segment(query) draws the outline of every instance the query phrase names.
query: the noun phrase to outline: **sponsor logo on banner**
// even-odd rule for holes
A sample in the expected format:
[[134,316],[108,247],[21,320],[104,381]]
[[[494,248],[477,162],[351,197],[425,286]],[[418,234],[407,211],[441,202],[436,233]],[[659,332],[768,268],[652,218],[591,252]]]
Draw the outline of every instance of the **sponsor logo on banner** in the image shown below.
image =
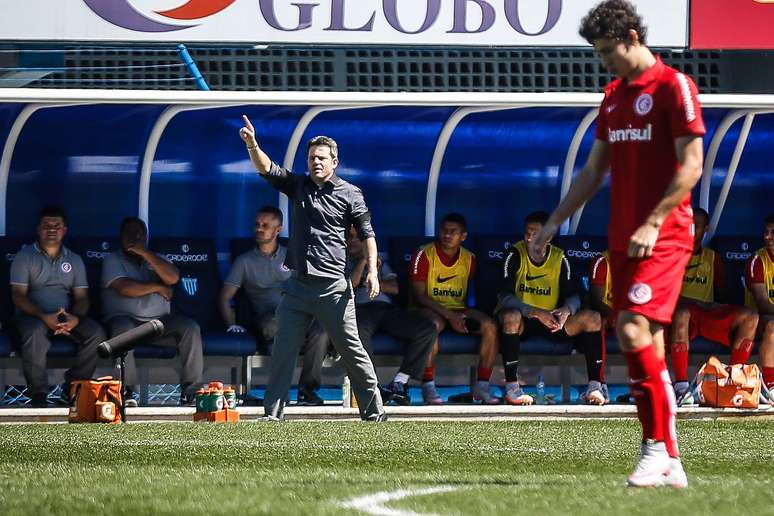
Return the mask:
[[107,241],[103,241],[100,246],[101,247],[101,251],[90,250],[86,251],[86,257],[91,259],[100,260],[104,260],[106,256],[110,254],[110,246]]
[[[19,0],[5,3],[0,23],[0,40],[50,40],[216,42],[320,44],[495,46],[588,46],[578,33],[579,22],[599,0],[332,0],[323,2],[316,0]],[[649,24],[649,45],[683,48],[687,45],[688,0],[632,0]]]
[[198,289],[198,278],[184,277],[181,280],[184,289],[187,294],[192,297],[195,296]]
[[[176,25],[157,21],[144,14],[133,6],[130,0],[83,0],[87,7],[106,21],[123,28],[140,32],[164,32],[177,31],[198,25],[196,24]],[[152,11],[159,17],[172,21],[192,20],[205,18],[221,12],[232,4],[236,0],[189,0],[184,4],[174,9]]]
[[774,49],[774,2],[767,0],[702,0],[690,2],[690,47],[698,49]]

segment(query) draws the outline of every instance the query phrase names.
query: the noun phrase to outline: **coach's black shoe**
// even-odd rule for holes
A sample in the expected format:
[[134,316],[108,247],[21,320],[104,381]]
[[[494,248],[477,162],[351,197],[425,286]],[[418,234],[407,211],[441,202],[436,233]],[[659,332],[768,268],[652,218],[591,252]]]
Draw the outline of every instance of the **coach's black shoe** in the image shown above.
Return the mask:
[[297,401],[296,405],[301,406],[320,406],[324,405],[323,399],[314,391],[306,389],[301,388],[298,390]]
[[385,422],[388,420],[388,416],[386,412],[384,412],[380,414],[373,414],[363,419],[365,420],[363,421],[376,423]]
[[407,384],[393,381],[386,387],[380,386],[380,389],[383,403],[393,402],[398,405],[411,405],[411,400],[408,392],[408,388]]

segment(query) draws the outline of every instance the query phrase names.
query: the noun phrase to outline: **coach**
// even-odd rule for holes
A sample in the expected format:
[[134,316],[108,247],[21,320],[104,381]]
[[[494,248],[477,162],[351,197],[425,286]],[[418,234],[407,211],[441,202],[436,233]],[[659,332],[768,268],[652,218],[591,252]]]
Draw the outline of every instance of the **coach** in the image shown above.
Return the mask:
[[285,265],[294,272],[286,283],[283,297],[277,309],[277,333],[272,355],[269,383],[264,400],[266,419],[281,419],[297,357],[305,338],[305,332],[313,318],[317,319],[327,332],[340,355],[350,379],[362,419],[372,421],[382,421],[386,419],[373,365],[358,336],[352,287],[345,275],[347,235],[350,227],[354,226],[360,239],[364,241],[369,265],[366,283],[371,299],[379,293],[376,239],[371,225],[369,212],[360,189],[339,178],[335,173],[338,163],[338,147],[333,139],[323,136],[316,137],[309,141],[307,151],[309,175],[298,175],[279,167],[261,150],[255,137],[255,130],[247,117],[243,116],[244,126],[239,133],[246,145],[251,160],[259,173],[275,188],[287,195],[292,204],[292,230]]

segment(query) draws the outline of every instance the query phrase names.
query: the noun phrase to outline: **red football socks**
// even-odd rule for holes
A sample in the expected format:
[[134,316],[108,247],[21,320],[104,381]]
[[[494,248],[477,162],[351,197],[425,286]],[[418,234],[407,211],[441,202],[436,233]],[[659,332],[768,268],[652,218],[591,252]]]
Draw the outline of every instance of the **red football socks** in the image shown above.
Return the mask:
[[435,368],[433,367],[426,367],[423,373],[422,380],[422,382],[429,382],[434,380],[434,372]]
[[479,366],[477,370],[477,377],[478,381],[482,381],[487,382],[489,381],[492,373],[492,368],[488,368]]
[[739,347],[739,348],[732,349],[731,354],[730,363],[731,365],[738,364],[746,364],[750,358],[753,348],[753,341],[749,339],[743,339]]
[[671,360],[676,382],[684,382],[688,381],[688,376],[689,344],[686,342],[673,342],[670,349]]
[[671,457],[677,457],[678,453],[674,425],[674,397],[670,380],[664,361],[658,358],[653,345],[649,345],[631,352],[624,353],[629,369],[631,393],[635,400],[639,419],[643,429],[643,440],[649,439],[657,441],[664,441],[667,449]]
[[762,373],[764,384],[770,389],[774,388],[774,367],[762,367]]

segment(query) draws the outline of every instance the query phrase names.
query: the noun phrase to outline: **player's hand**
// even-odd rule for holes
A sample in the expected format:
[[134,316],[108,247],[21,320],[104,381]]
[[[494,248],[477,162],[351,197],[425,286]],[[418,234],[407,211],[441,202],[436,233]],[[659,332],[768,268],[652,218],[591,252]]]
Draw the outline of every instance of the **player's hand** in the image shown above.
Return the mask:
[[467,334],[468,330],[465,324],[465,320],[466,318],[463,312],[454,311],[450,311],[446,318],[453,330],[459,333]]
[[571,314],[571,312],[569,308],[565,306],[554,310],[550,312],[556,321],[559,328],[553,331],[558,331],[563,328]]
[[255,130],[252,124],[246,115],[242,115],[244,126],[240,129],[239,134],[241,138],[247,147],[256,147],[258,144],[255,135]]
[[544,258],[544,253],[546,246],[558,231],[558,225],[550,220],[542,227],[541,231],[536,234],[529,243],[528,248],[528,253],[534,262],[541,262]]
[[634,258],[642,258],[651,256],[659,234],[659,227],[649,223],[645,223],[636,230],[629,240],[628,252],[628,256]]
[[137,242],[132,242],[127,246],[125,250],[129,253],[144,258],[147,253],[144,242],[140,241],[135,241]]
[[369,270],[366,277],[366,286],[368,290],[370,300],[373,299],[378,295],[380,291],[380,286],[377,271],[373,270]]
[[157,284],[156,293],[163,297],[167,301],[171,301],[173,294],[173,290],[170,286],[163,284]]
[[559,326],[558,322],[552,313],[541,309],[535,308],[532,312],[531,317],[536,319],[542,324],[549,330],[553,332],[560,330],[562,326]]

